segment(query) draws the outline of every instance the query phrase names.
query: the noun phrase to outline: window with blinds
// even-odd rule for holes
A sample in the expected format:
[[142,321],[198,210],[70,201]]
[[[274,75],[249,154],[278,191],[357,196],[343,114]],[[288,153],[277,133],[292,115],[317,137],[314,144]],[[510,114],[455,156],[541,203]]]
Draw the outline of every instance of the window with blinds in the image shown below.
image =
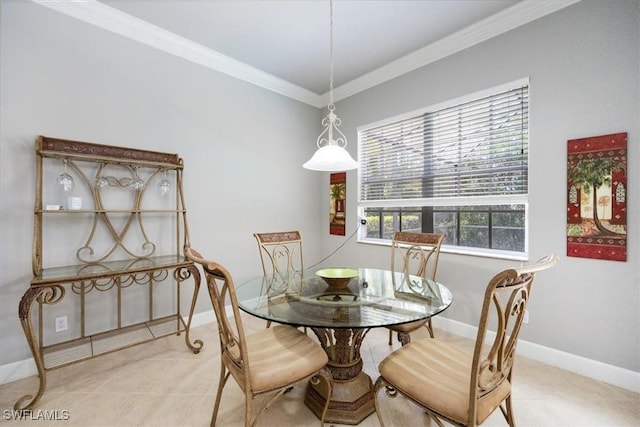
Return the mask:
[[503,87],[493,93],[438,108],[427,109],[401,119],[389,121],[358,129],[359,163],[358,179],[359,193],[358,201],[360,212],[368,221],[365,239],[390,239],[396,230],[446,233],[445,245],[457,246],[491,251],[526,252],[526,214],[528,199],[528,83],[519,82],[509,87]]

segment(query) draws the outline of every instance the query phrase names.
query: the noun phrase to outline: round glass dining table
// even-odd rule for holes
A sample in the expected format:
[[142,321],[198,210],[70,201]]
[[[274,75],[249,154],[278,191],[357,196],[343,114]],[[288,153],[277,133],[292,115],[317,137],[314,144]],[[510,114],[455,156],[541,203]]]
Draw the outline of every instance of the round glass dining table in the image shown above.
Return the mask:
[[[357,425],[375,410],[373,398],[371,378],[363,372],[360,348],[363,340],[371,328],[390,326],[427,319],[445,310],[452,303],[452,295],[449,289],[437,282],[417,276],[382,269],[358,268],[356,276],[351,279],[346,286],[338,287],[331,286],[313,270],[295,271],[254,278],[236,286],[239,309],[247,313],[269,321],[309,328],[314,332],[329,358],[328,367],[334,378],[334,389],[324,422]],[[305,395],[305,403],[317,416],[321,415],[328,394],[321,384],[315,385],[310,382]]]

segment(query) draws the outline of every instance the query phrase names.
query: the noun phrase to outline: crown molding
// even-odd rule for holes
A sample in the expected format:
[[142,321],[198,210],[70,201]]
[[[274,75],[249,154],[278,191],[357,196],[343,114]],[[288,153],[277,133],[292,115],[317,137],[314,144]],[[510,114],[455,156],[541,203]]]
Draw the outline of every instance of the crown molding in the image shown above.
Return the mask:
[[[338,101],[346,98],[429,64],[516,28],[576,3],[582,0],[549,0],[543,1],[533,0],[523,0],[502,11],[435,42],[346,83],[334,89],[334,100]],[[323,105],[327,105],[329,97],[328,92],[322,95],[324,101]]]
[[274,92],[316,107],[320,107],[320,95],[213,50],[145,21],[108,6],[95,0],[72,1],[64,0],[31,0],[36,3],[101,28],[134,40],[214,70]]
[[[214,70],[304,103],[319,108],[326,106],[330,100],[328,92],[320,95],[292,83],[203,46],[183,37],[101,3],[96,0],[70,1],[66,0],[31,0],[38,4],[83,21]],[[581,0],[523,0],[496,14],[442,39],[357,78],[334,89],[334,101],[341,100],[424,66],[571,5]]]

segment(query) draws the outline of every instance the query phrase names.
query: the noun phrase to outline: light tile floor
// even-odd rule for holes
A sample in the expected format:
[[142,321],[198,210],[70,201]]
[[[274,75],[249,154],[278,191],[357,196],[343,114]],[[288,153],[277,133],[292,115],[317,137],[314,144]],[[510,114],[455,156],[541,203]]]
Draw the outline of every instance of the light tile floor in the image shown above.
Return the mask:
[[[0,386],[0,424],[8,426],[209,426],[219,373],[217,330],[213,323],[195,328],[191,332],[191,340],[202,339],[205,344],[201,352],[195,356],[186,348],[183,335],[164,338],[80,363],[50,371],[47,376],[47,390],[29,419],[12,420],[11,410],[18,399],[37,390],[37,377],[31,377]],[[519,356],[514,374],[514,409],[518,427],[597,426],[640,426],[640,395],[629,391],[524,358]],[[304,385],[298,385],[290,392],[281,397],[261,419],[258,426],[318,426],[319,422],[303,403]],[[382,415],[388,426],[427,426],[431,425],[419,408],[402,398],[390,399],[380,392]],[[377,364],[399,344],[387,346],[387,329],[374,329],[368,334],[362,347],[364,370],[375,380],[377,376]],[[244,426],[244,396],[231,379],[224,391],[218,421],[220,427]],[[471,348],[473,341],[436,330],[438,338],[456,342]],[[482,426],[507,426],[500,412],[496,411]],[[264,328],[265,322],[248,316],[245,320],[248,332]],[[359,425],[366,427],[380,426],[374,413]],[[67,420],[42,420],[51,413]],[[416,338],[427,335],[426,329],[413,334]]]

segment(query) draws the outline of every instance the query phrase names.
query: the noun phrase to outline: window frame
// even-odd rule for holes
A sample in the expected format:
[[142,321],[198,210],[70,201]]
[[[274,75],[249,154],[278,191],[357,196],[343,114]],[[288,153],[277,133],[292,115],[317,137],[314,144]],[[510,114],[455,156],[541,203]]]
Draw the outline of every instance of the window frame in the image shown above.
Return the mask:
[[[527,171],[529,170],[530,136],[530,99],[531,89],[528,77],[469,94],[406,113],[357,127],[358,143],[358,158],[363,159],[363,150],[362,133],[371,129],[400,121],[412,119],[416,117],[454,107],[480,99],[500,94],[504,92],[526,87],[529,95],[527,107]],[[443,244],[442,248],[443,252],[525,261],[529,260],[529,190],[528,178],[526,191],[522,194],[487,196],[474,196],[472,205],[481,206],[522,205],[524,218],[523,229],[524,233],[523,252],[498,249],[482,248]],[[357,175],[357,207],[359,218],[366,218],[365,209],[374,207],[382,209],[389,208],[395,208],[399,210],[412,207],[419,208],[432,208],[452,206],[465,207],[470,205],[465,197],[451,197],[429,198],[430,204],[425,206],[424,199],[398,199],[367,201],[362,198],[362,183],[363,175],[362,168],[358,168]],[[361,227],[357,241],[363,243],[382,245],[391,245],[391,239],[368,237],[366,227]]]

